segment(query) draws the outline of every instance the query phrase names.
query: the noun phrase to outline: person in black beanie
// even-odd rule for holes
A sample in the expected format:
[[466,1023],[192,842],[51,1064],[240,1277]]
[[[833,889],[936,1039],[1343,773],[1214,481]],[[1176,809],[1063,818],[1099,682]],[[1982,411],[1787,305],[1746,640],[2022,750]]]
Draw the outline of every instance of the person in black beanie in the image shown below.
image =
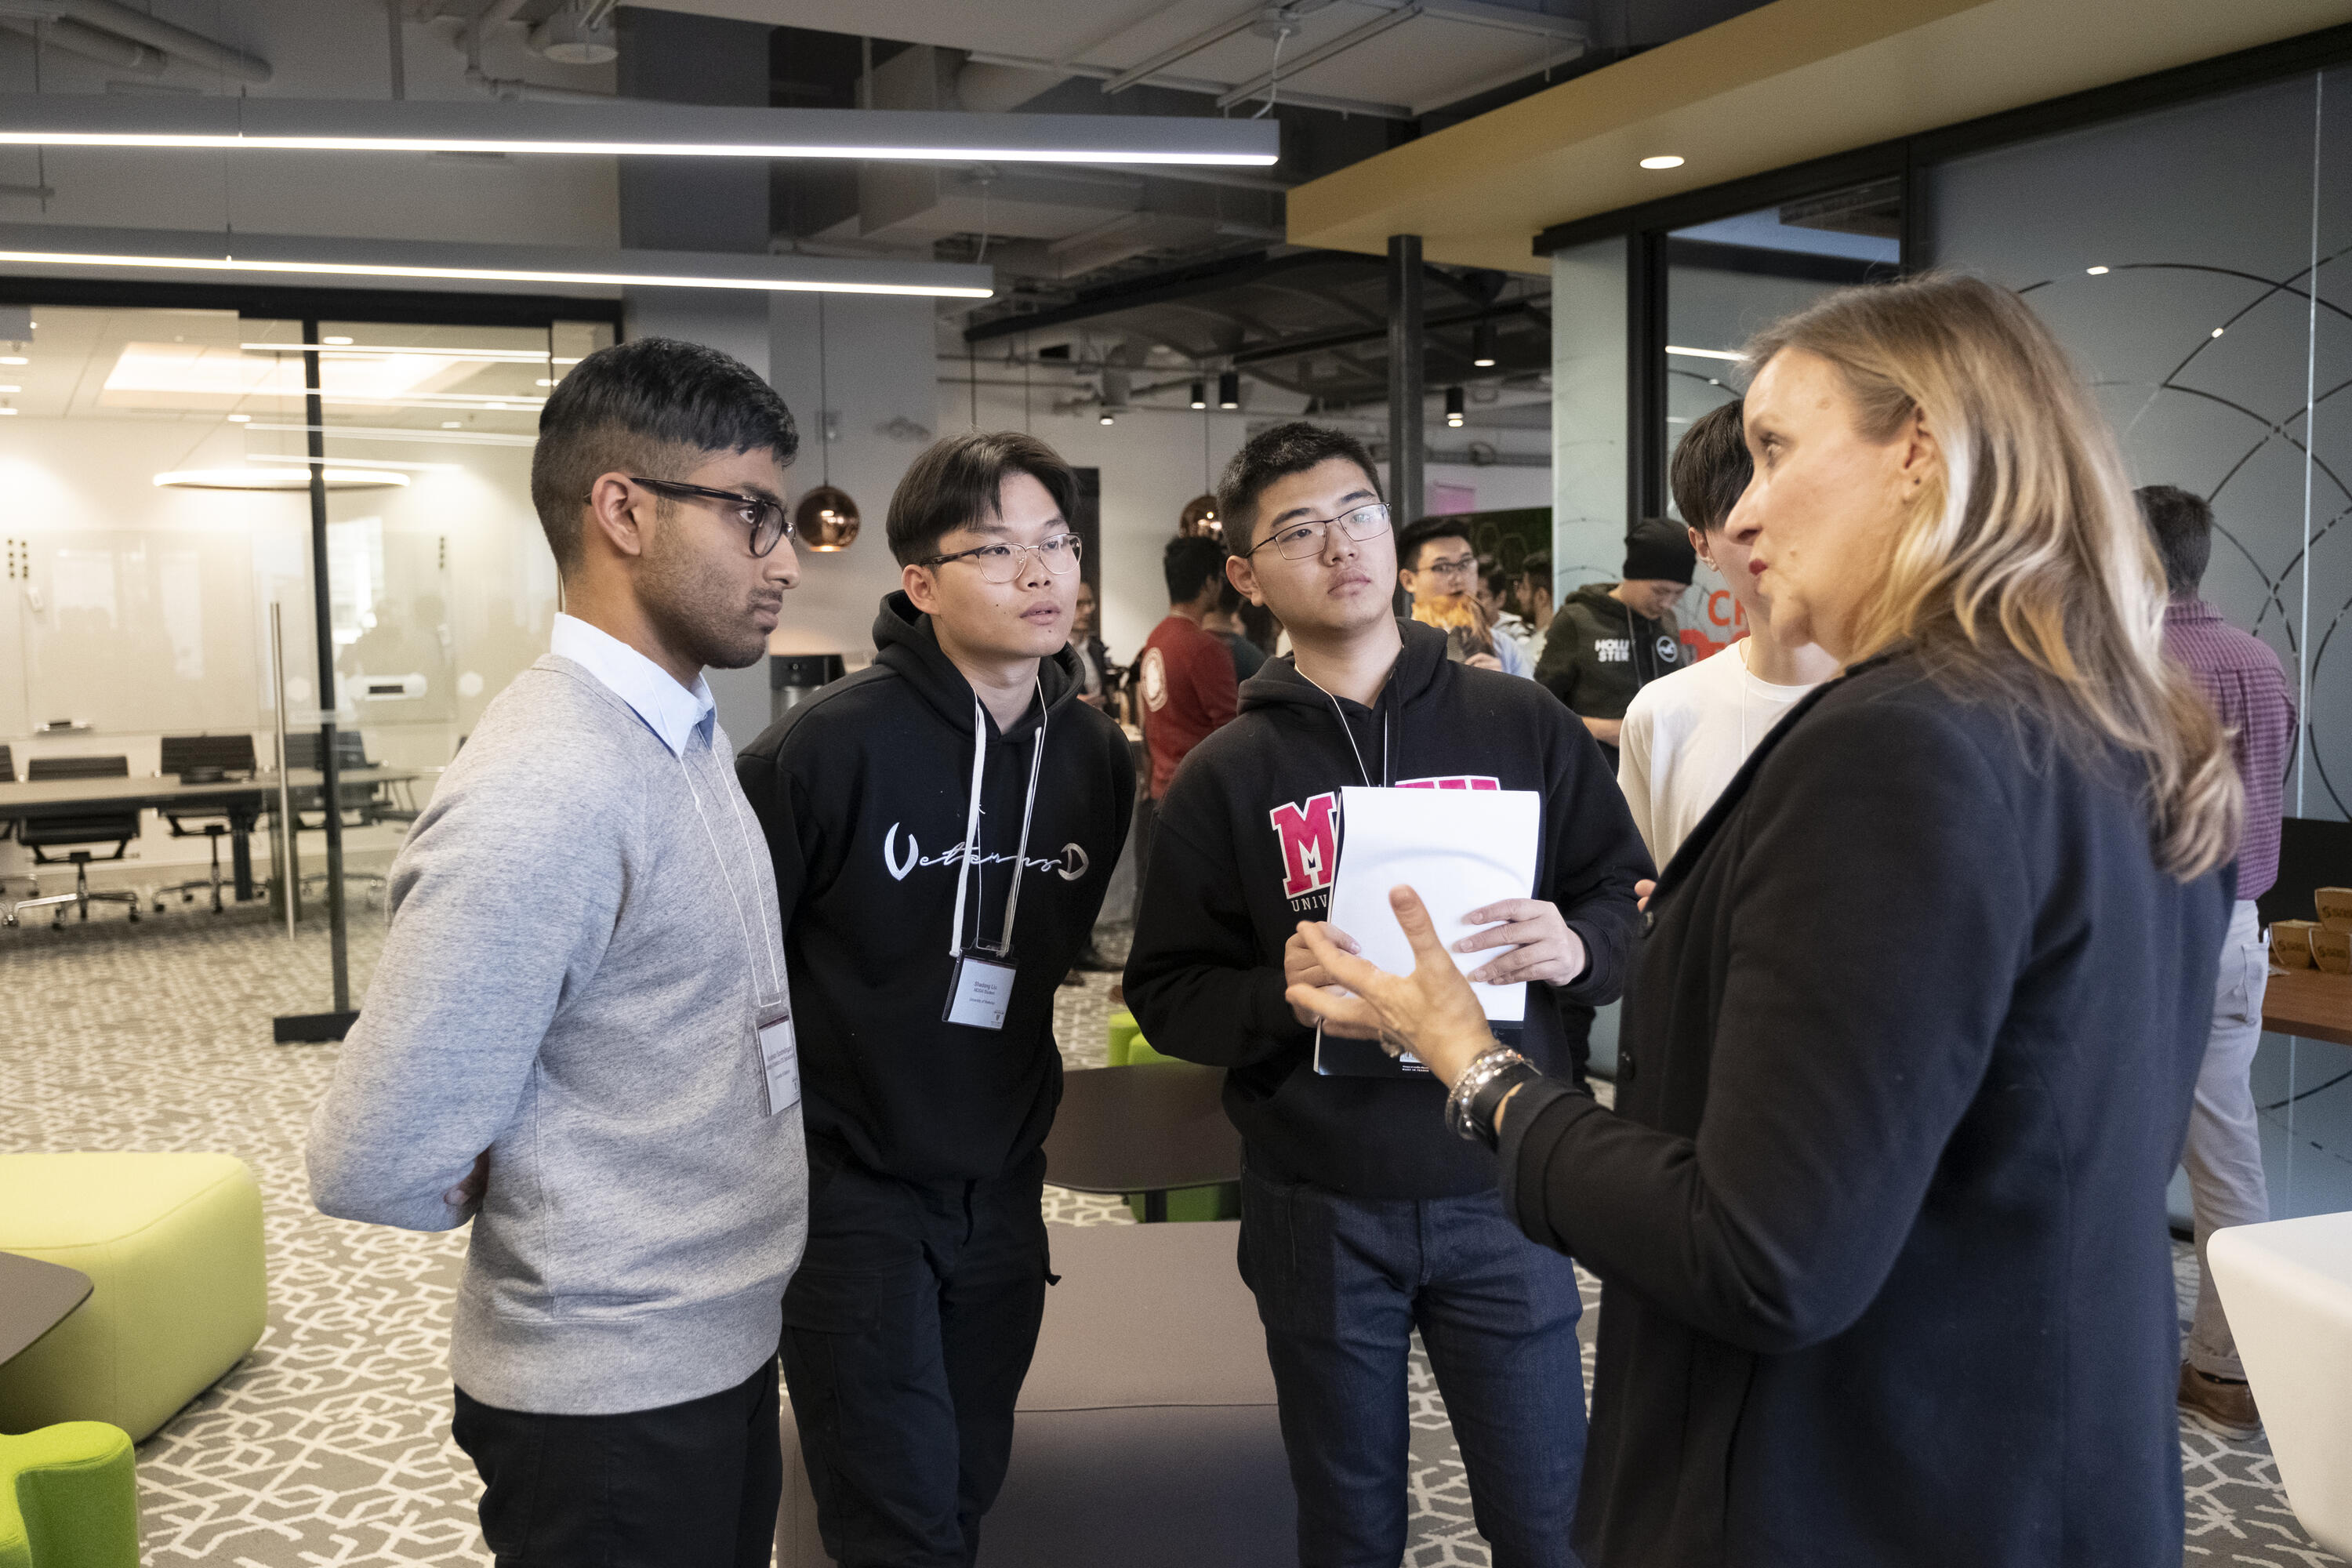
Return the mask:
[[1664,520],[1644,519],[1628,533],[1622,581],[1587,584],[1572,592],[1553,616],[1535,677],[1582,719],[1614,769],[1622,720],[1634,694],[1645,684],[1682,667],[1687,658],[1672,609],[1692,581],[1696,558],[1683,527]]

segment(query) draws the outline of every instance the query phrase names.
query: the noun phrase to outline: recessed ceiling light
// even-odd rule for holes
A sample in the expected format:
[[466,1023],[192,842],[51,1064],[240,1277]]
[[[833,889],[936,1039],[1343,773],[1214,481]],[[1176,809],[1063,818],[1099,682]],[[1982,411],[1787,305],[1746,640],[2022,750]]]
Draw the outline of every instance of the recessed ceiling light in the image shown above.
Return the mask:
[[444,429],[457,429],[463,427],[460,421],[444,421],[440,426]]
[[2224,335],[2225,328],[2217,327],[2211,331],[2210,337],[2217,339]]
[[2087,275],[2094,276],[2106,275],[2111,269],[2105,265],[2097,265],[2085,268]]
[[0,384],[0,394],[14,394],[22,392],[22,386],[14,384]]
[[10,405],[10,407],[0,407],[0,416],[15,416],[20,412]]
[[345,335],[331,335],[321,338],[321,342],[326,345],[338,346],[346,346],[353,343],[355,339]]
[[1099,416],[1099,425],[1106,426],[1109,426],[1115,424],[1115,416],[1111,412],[1106,411]]
[[545,378],[540,378],[535,381],[534,385],[541,387],[552,387],[558,384],[554,379]]
[[1664,170],[1676,168],[1684,165],[1686,160],[1680,155],[1662,154],[1642,158],[1639,163],[1642,168],[1652,170]]
[[231,414],[226,416],[228,422],[243,424],[250,422],[252,416],[246,414]]
[[0,355],[0,364],[14,365],[24,365],[29,363],[29,357],[19,355]]

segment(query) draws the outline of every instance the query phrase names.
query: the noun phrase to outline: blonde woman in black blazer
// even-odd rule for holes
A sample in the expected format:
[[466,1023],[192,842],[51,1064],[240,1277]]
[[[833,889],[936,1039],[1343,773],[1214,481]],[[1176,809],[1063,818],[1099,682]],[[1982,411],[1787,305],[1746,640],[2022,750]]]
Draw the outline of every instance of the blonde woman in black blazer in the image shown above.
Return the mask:
[[1409,889],[1394,900],[1423,955],[1412,976],[1388,976],[1312,935],[1330,973],[1357,994],[1294,990],[1332,1026],[1387,1035],[1453,1084],[1457,1131],[1498,1142],[1504,1197],[1530,1237],[1583,1258],[1607,1283],[1577,1546],[1597,1568],[1677,1565],[2142,1565],[2179,1560],[2183,1504],[2172,1390],[2179,1344],[2164,1206],[2201,1053],[2242,800],[2215,721],[2159,652],[2163,580],[2142,535],[2110,437],[2050,334],[2015,296],[1969,279],[1932,278],[1831,295],[1758,340],[1745,427],[1758,473],[1727,526],[1751,545],[1776,626],[1838,654],[1847,671],[1790,712],[1660,876],[1630,992],[1615,1112],[1502,1054]]

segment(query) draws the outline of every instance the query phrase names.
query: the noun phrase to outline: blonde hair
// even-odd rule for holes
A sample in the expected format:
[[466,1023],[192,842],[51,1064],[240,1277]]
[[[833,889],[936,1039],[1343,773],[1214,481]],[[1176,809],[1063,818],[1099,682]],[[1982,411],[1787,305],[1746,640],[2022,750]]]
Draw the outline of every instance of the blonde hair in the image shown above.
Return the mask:
[[2162,647],[2165,581],[2134,501],[2112,434],[2055,338],[2016,294],[1969,277],[1932,274],[1897,283],[1838,290],[1764,331],[1748,347],[1752,367],[1790,348],[1818,355],[1837,367],[1853,401],[1856,433],[1871,442],[1892,442],[1916,411],[1942,453],[1941,471],[1923,487],[1855,626],[1854,662],[1907,642],[1940,672],[2002,690],[2055,721],[2058,737],[2104,739],[2144,765],[2153,841],[2159,864],[2186,881],[2236,854],[2244,800],[2224,733],[2210,705]]

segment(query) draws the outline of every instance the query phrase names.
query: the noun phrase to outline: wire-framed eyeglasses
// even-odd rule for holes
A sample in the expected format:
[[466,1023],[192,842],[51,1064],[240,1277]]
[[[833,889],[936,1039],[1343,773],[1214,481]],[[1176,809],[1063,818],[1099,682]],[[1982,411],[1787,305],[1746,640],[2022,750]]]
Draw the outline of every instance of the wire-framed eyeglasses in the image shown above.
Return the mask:
[[1328,520],[1300,521],[1285,524],[1251,547],[1244,555],[1252,555],[1271,543],[1282,558],[1298,560],[1318,556],[1327,546],[1328,530],[1336,524],[1348,539],[1360,542],[1369,541],[1390,527],[1391,510],[1385,503],[1371,503]]
[[789,511],[782,502],[760,496],[630,475],[630,481],[664,495],[722,502],[749,530],[751,555],[761,559],[772,553],[780,542],[794,532]]
[[1025,573],[1029,557],[1033,554],[1055,575],[1067,575],[1077,568],[1084,545],[1076,533],[1065,532],[1031,544],[996,542],[919,560],[915,564],[934,568],[954,561],[969,561],[978,568],[984,580],[997,584],[1016,582]]

